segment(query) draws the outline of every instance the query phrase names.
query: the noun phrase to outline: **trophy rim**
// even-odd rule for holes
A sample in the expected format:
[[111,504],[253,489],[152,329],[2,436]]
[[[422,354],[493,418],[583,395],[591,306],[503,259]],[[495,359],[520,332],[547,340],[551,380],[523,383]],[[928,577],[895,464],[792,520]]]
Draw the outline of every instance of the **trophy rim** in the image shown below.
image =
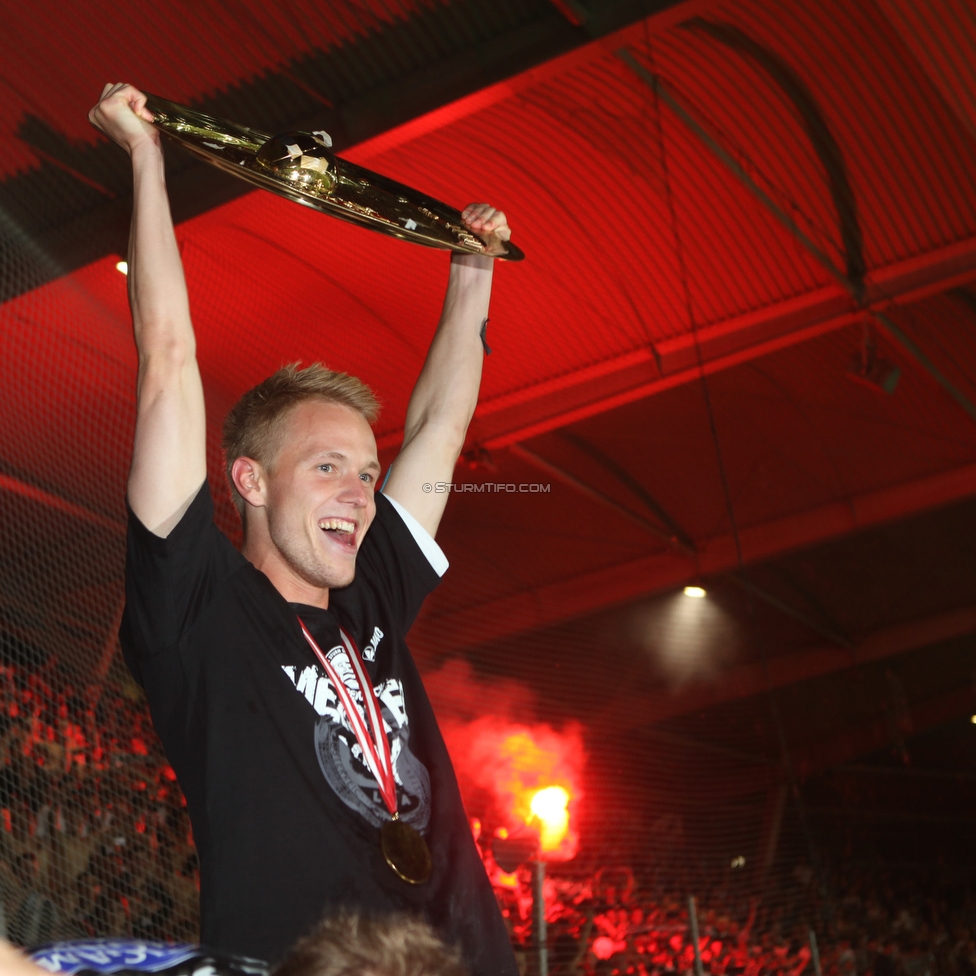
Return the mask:
[[[504,242],[505,254],[486,254],[486,244],[477,236],[464,228],[460,211],[395,181],[333,155],[345,202],[341,199],[306,191],[255,167],[253,161],[259,149],[273,134],[207,114],[149,93],[145,93],[155,126],[194,155],[252,185],[309,208],[400,240],[457,253],[482,254],[499,260],[520,261],[525,254],[511,242]],[[364,182],[380,187],[407,206],[414,205],[413,228],[403,226],[376,214],[362,188]]]

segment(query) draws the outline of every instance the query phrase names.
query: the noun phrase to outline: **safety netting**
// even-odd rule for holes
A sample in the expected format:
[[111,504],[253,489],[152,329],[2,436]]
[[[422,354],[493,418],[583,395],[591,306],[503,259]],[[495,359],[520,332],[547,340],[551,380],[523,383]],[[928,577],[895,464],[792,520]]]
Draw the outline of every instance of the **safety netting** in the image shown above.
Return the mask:
[[[558,125],[600,132],[604,171],[627,176],[671,243],[652,275],[627,247],[612,261],[563,241],[546,274],[581,319],[549,322],[530,281],[511,299],[517,271],[501,269],[486,370],[492,409],[476,420],[440,538],[454,567],[416,626],[412,644],[455,763],[470,822],[525,973],[648,976],[666,973],[916,976],[976,973],[973,820],[972,659],[973,507],[968,498],[975,437],[956,397],[971,396],[973,282],[956,265],[950,291],[913,292],[880,327],[796,242],[833,234],[811,211],[839,203],[841,183],[818,183],[834,152],[802,142],[822,122],[847,133],[850,120],[810,115],[831,84],[813,73],[817,50],[762,59],[762,47],[796,5],[778,4],[776,17],[746,3],[724,5],[721,26],[651,27],[624,39],[632,54],[602,73],[583,59],[566,65],[567,88],[552,73],[483,99],[453,138],[480,141],[508,97],[521,111],[515,155],[527,173],[533,133],[558,157]],[[60,156],[33,115],[23,130],[36,152],[4,176],[0,428],[0,933],[21,946],[100,935],[193,943],[198,936],[198,865],[184,798],[118,647],[125,537],[124,488],[134,425],[135,368],[122,269],[128,172],[122,151],[91,140]],[[220,417],[248,383],[282,362],[317,358],[319,307],[291,280],[318,255],[305,240],[284,259],[274,229],[299,218],[221,185],[221,216],[195,200],[178,229],[194,305],[213,328],[200,339],[210,421],[208,460],[220,527],[239,541],[217,444]],[[381,315],[366,301],[409,293],[420,314],[435,318],[444,267],[356,229],[311,276],[351,321],[334,340],[339,367],[362,359],[390,409],[378,431],[385,464],[393,454],[409,382],[428,338],[392,297]],[[190,80],[186,100],[271,128],[293,94],[354,88],[356,70],[340,60],[348,39],[273,35],[246,92],[222,76]],[[733,50],[752,58],[735,85],[781,84],[768,104],[732,99],[792,134],[779,145],[790,173],[801,156],[815,175],[766,193],[772,150],[747,141],[746,125],[682,82],[684,65],[715,66]],[[104,252],[71,266],[50,243],[52,228],[72,226],[112,198],[99,226]],[[883,4],[852,12],[849,43],[902,79],[892,54],[911,46],[888,25],[876,50],[864,40]],[[924,248],[965,243],[971,199],[951,205],[906,202],[905,226],[921,211],[945,217]],[[694,170],[692,128],[675,107],[704,121],[737,170],[735,199],[719,185],[714,152]],[[908,261],[923,233],[867,227],[864,264]],[[944,181],[913,173],[928,194],[972,184],[972,163],[948,151]],[[899,179],[846,147],[863,198]],[[800,346],[765,328],[763,315],[780,301],[808,333]],[[754,232],[782,234],[784,212],[793,228],[765,265],[743,252]],[[752,314],[763,348],[752,357],[725,337]],[[424,126],[375,152],[422,171],[407,142],[425,137]],[[948,132],[949,99],[927,94],[918,113]],[[619,286],[619,335],[601,316],[599,289]],[[554,236],[544,221],[528,235],[526,275]],[[839,275],[854,275],[851,234],[831,237]],[[696,187],[728,196],[721,214],[680,197]],[[872,124],[915,132],[881,102],[869,105]],[[891,92],[875,61],[864,60],[865,90]],[[546,180],[536,172],[520,188],[526,210]],[[665,279],[652,314],[644,285],[655,274]],[[206,179],[174,150],[172,172]],[[716,217],[727,236],[702,262]],[[382,22],[420,15],[376,5]],[[463,152],[430,163],[454,174]],[[634,391],[611,389],[608,362]],[[932,381],[933,360],[955,393]],[[259,307],[258,324],[237,319]],[[673,312],[684,331],[661,324]]]

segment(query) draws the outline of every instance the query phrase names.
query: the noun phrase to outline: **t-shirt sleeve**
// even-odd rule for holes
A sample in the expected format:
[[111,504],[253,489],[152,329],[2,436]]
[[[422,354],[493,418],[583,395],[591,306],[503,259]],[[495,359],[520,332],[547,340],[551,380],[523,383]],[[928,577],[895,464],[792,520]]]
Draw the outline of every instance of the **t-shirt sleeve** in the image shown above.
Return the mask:
[[387,499],[406,525],[415,541],[439,577],[443,576],[449,565],[447,558],[435,540],[412,514],[403,506],[393,498]]
[[[440,582],[440,574],[392,501],[381,493],[376,493],[376,516],[364,540],[357,558],[357,573],[378,590],[383,602],[392,614],[394,622],[404,634],[412,624],[425,598]],[[446,569],[446,559],[435,542],[428,536],[433,547],[430,551],[436,561],[435,549],[443,562],[440,572]],[[426,534],[418,522],[417,528],[421,533]]]
[[142,682],[143,663],[157,655],[174,651],[181,637],[209,602],[217,588],[239,565],[243,558],[213,523],[213,504],[208,485],[205,481],[181,520],[166,538],[158,537],[142,524],[129,508],[125,580],[126,604],[120,631],[120,641],[125,659],[136,679]]

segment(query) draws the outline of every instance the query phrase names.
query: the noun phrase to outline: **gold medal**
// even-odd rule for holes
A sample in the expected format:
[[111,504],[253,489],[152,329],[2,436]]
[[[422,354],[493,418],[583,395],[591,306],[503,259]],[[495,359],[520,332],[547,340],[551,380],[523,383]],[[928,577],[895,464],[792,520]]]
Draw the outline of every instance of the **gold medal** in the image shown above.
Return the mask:
[[429,880],[432,872],[432,859],[427,843],[419,832],[395,816],[393,820],[382,823],[380,831],[380,846],[386,863],[400,879],[410,884],[421,884]]

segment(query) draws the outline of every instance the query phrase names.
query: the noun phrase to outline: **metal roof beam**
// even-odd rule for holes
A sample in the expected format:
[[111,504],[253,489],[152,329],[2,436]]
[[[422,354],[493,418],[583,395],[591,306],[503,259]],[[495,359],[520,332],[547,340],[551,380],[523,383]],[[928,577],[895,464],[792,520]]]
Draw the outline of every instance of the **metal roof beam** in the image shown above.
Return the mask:
[[633,511],[603,492],[586,483],[575,475],[532,451],[518,445],[512,445],[510,451],[538,469],[551,475],[582,494],[619,513],[644,529],[651,535],[689,558],[694,558],[694,544],[686,535],[684,540],[669,526],[661,525]]
[[976,404],[957,387],[948,378],[899,325],[887,315],[879,311],[874,311],[873,316],[890,338],[904,349],[972,419],[976,422]]
[[[663,687],[638,696],[631,690],[607,702],[589,725],[592,731],[605,727],[620,732],[751,696],[868,663],[879,661],[920,648],[976,632],[976,607],[969,607],[877,630],[863,639],[850,652],[830,645],[768,658],[768,675],[763,662],[757,661],[732,667],[709,680],[675,692],[671,687]],[[870,723],[871,730],[877,725],[883,726],[887,739],[871,731],[870,742],[852,742],[850,752],[839,753],[834,742],[796,747],[794,763],[807,762],[802,774],[808,775],[813,769],[848,761],[891,741],[889,726],[883,721]],[[918,731],[932,723],[923,706],[915,704],[910,707],[914,731]],[[966,687],[967,700],[976,708],[976,692]],[[620,724],[624,715],[634,716],[628,723]],[[849,732],[838,735],[838,742],[843,742]],[[948,711],[941,721],[953,717]],[[633,707],[639,697],[640,708]]]
[[[616,46],[708,11],[715,0],[604,0],[587,8],[586,19],[576,27],[553,6],[526,4],[514,23],[505,15],[481,17],[493,8],[490,0],[478,0],[457,11],[448,3],[417,5],[411,16],[360,33],[331,49],[311,49],[291,60],[287,67],[272,67],[255,75],[242,68],[242,78],[220,90],[197,93],[192,104],[210,114],[274,131],[328,129],[338,151],[356,162],[455,119],[602,53],[608,43]],[[0,180],[0,203],[29,196],[50,201],[48,211],[24,212],[24,230],[36,248],[24,248],[15,229],[0,226],[0,238],[25,265],[21,274],[0,277],[0,303],[112,253],[124,253],[131,201],[129,176],[116,148],[105,141],[82,147],[38,117],[28,116],[17,134],[42,160],[40,167]],[[180,223],[254,190],[249,185],[180,152],[171,157],[167,174],[174,220]],[[331,66],[341,61],[367,65],[362,71],[330,86]],[[443,42],[436,53],[420,58],[413,39],[428,32]],[[402,65],[393,65],[384,55],[392,46],[405,52]],[[460,19],[471,29],[448,40],[450,25]],[[64,207],[63,216],[50,223],[54,203]],[[65,189],[64,173],[75,178]]]
[[617,461],[583,438],[571,432],[563,431],[560,435],[563,440],[573,445],[608,472],[625,488],[639,499],[670,532],[670,538],[682,544],[689,555],[696,553],[696,546],[691,536],[646,488],[636,479]]
[[626,47],[616,52],[617,57],[626,64],[683,123],[733,174],[749,191],[788,231],[843,288],[849,287],[850,281],[827,254],[801,229],[794,219],[769,196],[749,174],[739,161],[704,127],[670,90],[661,78],[640,64]]
[[107,530],[117,535],[125,535],[126,525],[124,521],[111,518],[93,511],[64,498],[8,475],[0,474],[0,492],[8,492],[18,495],[31,501],[62,513],[73,519],[83,521]]
[[[848,727],[822,740],[791,747],[791,758],[800,775],[804,779],[890,746],[892,742],[890,726],[884,716],[862,724]],[[780,785],[782,773],[775,760],[763,764],[748,756],[726,755],[724,775],[716,775],[711,771],[709,802],[727,802]],[[969,686],[912,704],[909,708],[914,735],[951,721],[976,709],[976,692]],[[605,716],[605,724],[599,727],[594,722],[589,725],[591,732],[622,732],[619,715],[634,712],[635,698],[628,699],[626,712],[619,711]],[[684,738],[673,738],[653,727],[639,730],[638,735],[661,739],[674,750],[691,746]],[[687,699],[679,698],[669,704],[673,714],[679,714],[680,703]],[[635,716],[634,726],[646,717],[643,711],[647,696],[641,699],[641,716]],[[707,703],[700,702],[685,711],[707,707]],[[955,778],[955,772],[945,774],[950,778]],[[846,765],[841,769],[850,770],[852,766]]]
[[[687,583],[691,577],[689,559],[675,552],[663,552],[549,584],[530,587],[507,596],[456,611],[422,616],[412,630],[410,642],[418,648],[433,654],[456,652],[461,644],[469,646],[565,621],[609,606],[620,604]],[[788,551],[808,547],[859,530],[895,520],[976,494],[976,462],[911,482],[841,499],[815,509],[742,529],[739,538],[744,563],[758,563]],[[705,576],[725,573],[740,568],[735,541],[730,534],[710,539],[699,545],[701,574]]]
[[[970,282],[976,275],[976,236],[868,273],[864,308],[853,307],[849,294],[837,285],[827,285],[816,291],[658,343],[654,349],[642,348],[547,381],[480,403],[472,430],[479,445],[493,451],[700,379],[702,375],[720,372],[861,322],[866,311],[915,302]],[[394,431],[377,438],[380,449],[396,447],[402,442],[402,431]],[[697,366],[697,351],[701,353],[702,367]]]
[[797,621],[813,632],[840,646],[850,650],[854,646],[851,641],[836,624],[828,620],[823,620],[798,608],[755,583],[745,573],[733,572],[727,578],[742,589],[758,598],[773,608]]
[[[892,745],[892,734],[889,722],[884,716],[854,728],[849,728],[824,741],[806,746],[797,747],[793,751],[794,765],[801,777],[805,778],[811,775]],[[909,713],[913,735],[944,724],[964,715],[971,714],[976,707],[976,690],[969,685],[909,706]]]
[[[659,524],[633,511],[554,463],[519,445],[513,445],[509,451],[592,499],[624,516],[644,528],[647,532],[673,549],[693,559],[697,555],[693,540],[663,512],[660,516],[663,524]],[[728,578],[741,588],[780,612],[796,620],[812,631],[836,644],[849,649],[854,646],[835,624],[814,617],[771,593],[751,580],[743,573],[731,573]],[[587,450],[591,447],[575,437],[573,441]],[[593,457],[604,458],[601,453],[593,449]],[[641,487],[636,485],[628,485],[634,490]]]
[[[870,313],[913,360],[976,422],[976,404],[952,382],[937,366],[881,309],[872,306],[866,298],[863,280],[859,270],[856,277],[837,267],[833,261],[799,226],[794,219],[761,188],[738,161],[681,102],[661,79],[638,62],[625,47],[616,52],[618,57],[636,73],[688,128],[730,171],[739,181],[776,219],[790,234],[831,276],[849,295],[855,306]],[[842,226],[851,224],[855,201],[848,188],[839,195],[845,199],[849,196],[851,214],[845,216],[844,208],[839,206],[838,215]],[[861,258],[850,255],[851,236],[846,234],[849,260],[860,269]],[[861,239],[859,230],[854,238]]]

